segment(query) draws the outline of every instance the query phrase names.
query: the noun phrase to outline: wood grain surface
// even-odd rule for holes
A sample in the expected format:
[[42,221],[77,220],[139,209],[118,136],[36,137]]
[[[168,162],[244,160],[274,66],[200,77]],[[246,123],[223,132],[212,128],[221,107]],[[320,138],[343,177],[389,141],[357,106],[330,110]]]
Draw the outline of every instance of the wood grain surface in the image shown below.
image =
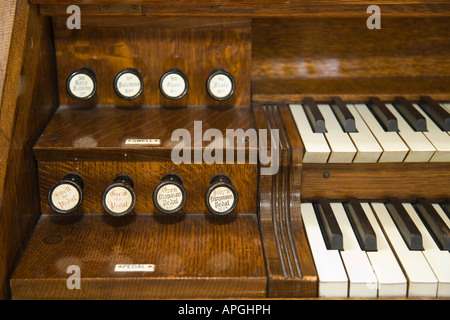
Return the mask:
[[0,43],[2,44],[0,47],[0,92],[3,92],[3,88],[5,80],[7,63],[9,55],[9,51],[11,46],[12,31],[13,29],[15,13],[16,5],[16,1],[3,1],[0,5],[0,30],[3,30],[0,34]]
[[[4,299],[8,297],[9,293],[9,287],[7,282],[13,260],[20,249],[20,237],[17,232],[19,228],[17,218],[14,214],[3,214],[0,224],[0,232],[2,235],[2,241],[0,241],[0,299]],[[16,1],[3,1],[0,5],[0,26],[1,30],[0,37],[0,91],[1,95],[0,110],[0,121],[2,117],[1,114],[7,111],[2,107],[8,103],[3,101],[9,97],[6,88],[4,93],[5,82],[9,57],[9,50],[15,43],[13,37],[14,21],[16,5]],[[5,181],[7,177],[7,163],[9,155],[10,145],[10,132],[6,135],[4,132],[6,128],[4,126],[0,131],[0,199],[6,199],[10,195],[5,188]]]
[[366,25],[366,18],[349,18],[259,19],[253,20],[252,31],[252,101],[299,101],[309,95],[318,100],[331,100],[331,96],[338,96],[347,101],[367,101],[370,96],[377,96],[385,100],[391,100],[398,94],[417,101],[420,95],[427,94],[438,100],[450,100],[448,89],[450,85],[450,61],[448,53],[450,49],[449,19],[425,17],[418,19],[401,17],[389,18],[382,15],[381,30],[369,30]]
[[[329,17],[344,17],[367,16],[366,12],[369,5],[380,5],[384,16],[411,16],[420,17],[425,15],[434,16],[448,16],[450,12],[449,1],[435,0],[431,1],[421,0],[417,1],[411,0],[403,0],[394,2],[387,0],[373,1],[369,3],[358,0],[345,0],[337,2],[332,0],[323,1],[317,0],[292,0],[288,2],[282,1],[258,0],[236,2],[232,0],[192,1],[187,0],[177,1],[176,7],[163,0],[156,1],[152,0],[133,1],[133,4],[142,6],[131,15],[164,16],[201,16],[238,17],[269,17],[292,18],[318,16]],[[48,15],[66,15],[67,5],[79,4],[84,12],[91,15],[105,15],[103,5],[119,5],[128,4],[128,0],[99,0],[90,2],[67,0],[35,0],[31,2],[40,4],[41,13]],[[108,9],[110,15],[116,15],[122,12],[129,14],[129,8]]]
[[[240,18],[236,24],[231,20],[228,27],[223,28],[223,21],[214,24],[201,22],[197,19],[188,18],[159,24],[145,19],[137,19],[136,24],[130,27],[130,19],[121,17],[108,20],[104,23],[93,23],[83,17],[83,27],[79,30],[68,30],[66,24],[66,19],[54,19],[54,35],[58,70],[60,103],[64,105],[79,106],[112,105],[125,107],[148,106],[182,107],[191,106],[214,106],[219,107],[250,106],[251,45],[250,40],[250,20],[244,21]],[[97,92],[90,100],[81,102],[70,97],[66,89],[66,81],[72,73],[83,67],[90,68],[97,76]],[[143,79],[144,89],[140,96],[131,100],[124,100],[115,93],[113,85],[116,75],[127,68],[133,68],[139,71]],[[222,69],[232,75],[236,83],[235,93],[228,99],[223,101],[217,101],[210,97],[206,89],[208,77],[215,69]],[[159,85],[161,77],[170,69],[178,69],[187,77],[189,87],[185,96],[177,100],[168,99],[161,93]]]
[[404,199],[414,199],[418,197],[424,197],[432,199],[441,199],[449,196],[450,188],[450,167],[448,163],[376,163],[374,164],[303,164],[302,177],[302,183],[300,191],[304,199],[312,199],[320,197],[328,197],[332,199],[346,199],[352,197],[363,199],[387,199],[392,196]]
[[[263,254],[260,240],[257,220],[255,215],[241,215],[233,217],[206,217],[202,215],[185,217],[151,216],[138,215],[119,218],[100,216],[61,216],[43,215],[36,227],[34,234],[11,280],[13,299],[155,299],[174,298],[178,299],[193,298],[265,298],[266,288],[266,280]],[[114,272],[115,264],[155,264],[155,272]],[[67,268],[72,265],[79,266],[81,290],[69,289],[66,284],[71,272],[67,273]]]
[[[2,16],[6,20],[1,20],[2,24],[14,21],[14,24],[9,27],[2,28],[2,48],[9,50],[6,65],[2,65],[5,78],[1,93],[0,120],[0,204],[0,232],[1,236],[0,245],[0,300],[10,297],[9,278],[17,260],[22,252],[24,243],[35,224],[39,215],[39,200],[36,165],[32,152],[32,146],[57,106],[56,75],[52,42],[50,21],[39,16],[37,6],[30,6],[28,1],[3,1],[1,6]],[[7,17],[12,14],[15,20]]]
[[106,214],[102,206],[102,194],[108,185],[112,183],[117,175],[126,174],[133,180],[136,197],[136,204],[132,214],[163,214],[154,205],[152,196],[155,189],[165,174],[177,174],[182,180],[186,195],[186,203],[178,214],[211,214],[205,205],[205,196],[212,177],[218,174],[223,174],[231,178],[232,182],[238,193],[238,203],[236,209],[231,214],[248,213],[257,214],[258,168],[256,164],[184,164],[176,165],[168,161],[163,162],[155,161],[140,161],[136,162],[110,161],[104,161],[52,162],[42,162],[38,163],[39,173],[39,182],[41,205],[41,213],[57,214],[50,207],[47,201],[47,196],[51,187],[67,173],[76,172],[83,178],[84,184],[82,206],[77,210],[77,214]]
[[[204,108],[184,108],[176,110],[155,107],[130,110],[111,107],[101,107],[84,110],[60,107],[33,148],[38,162],[42,213],[52,213],[47,201],[47,194],[52,185],[58,181],[67,173],[76,172],[82,176],[85,186],[83,203],[78,213],[104,213],[100,200],[104,189],[120,174],[127,174],[133,179],[137,198],[135,213],[161,213],[153,206],[152,193],[163,176],[170,173],[177,174],[181,177],[186,193],[186,203],[180,213],[208,213],[204,198],[212,177],[217,174],[224,174],[229,176],[239,195],[238,205],[234,213],[256,213],[258,184],[257,137],[251,108],[230,108],[226,109]],[[215,143],[219,143],[225,147],[221,157],[215,158],[215,163],[210,164],[206,163],[210,141],[203,139],[203,133],[215,128],[220,135]],[[178,136],[171,138],[176,129],[184,129],[189,136],[189,140],[184,140],[185,151],[191,154],[184,163],[178,164],[172,156],[172,149],[180,143]],[[126,145],[125,140],[132,139],[160,139],[160,145]],[[236,132],[237,137],[227,134],[227,130],[242,129],[242,135]],[[194,125],[195,120],[201,122],[201,127]],[[248,138],[247,142],[241,143],[237,140]],[[231,152],[232,157],[227,159],[227,152]],[[238,158],[245,161],[237,164]],[[195,141],[198,137],[200,145]],[[244,158],[239,157],[241,151]]]
[[[251,108],[210,108],[206,107],[173,109],[157,107],[149,107],[130,109],[103,106],[95,108],[79,110],[65,107],[60,107],[36,143],[33,149],[38,161],[104,160],[107,151],[109,160],[134,161],[148,161],[157,160],[172,161],[171,154],[173,148],[184,146],[203,150],[215,140],[214,136],[208,140],[205,134],[209,129],[216,129],[221,139],[214,142],[229,149],[237,148],[247,153],[257,151],[258,146],[253,116]],[[160,139],[160,145],[125,145],[126,139]],[[244,143],[238,142],[237,138],[245,138],[245,134],[249,140]],[[194,151],[190,151],[192,162],[194,162]],[[229,133],[227,141],[227,129]],[[227,155],[224,150],[223,156]]]

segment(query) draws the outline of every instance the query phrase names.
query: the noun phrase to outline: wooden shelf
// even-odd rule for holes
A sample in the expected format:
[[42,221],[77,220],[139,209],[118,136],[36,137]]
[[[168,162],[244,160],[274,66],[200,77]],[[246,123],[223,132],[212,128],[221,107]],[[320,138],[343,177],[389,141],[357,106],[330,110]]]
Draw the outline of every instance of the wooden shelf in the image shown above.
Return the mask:
[[[41,4],[41,15],[66,15],[67,6],[75,4],[82,6],[83,15],[118,14],[139,15],[158,16],[162,15],[169,16],[209,16],[244,17],[286,17],[323,16],[335,17],[354,16],[367,16],[366,11],[369,5],[376,5],[380,6],[383,16],[450,16],[450,1],[436,1],[415,0],[393,1],[385,0],[373,2],[354,0],[328,1],[310,0],[272,1],[267,0],[239,1],[228,0],[224,1],[194,1],[184,0],[174,1],[136,0],[132,3],[139,6],[136,10],[130,10],[127,0],[103,0],[89,1],[89,5],[82,1],[58,0],[31,0],[32,3]],[[106,9],[105,5],[110,5]],[[123,6],[122,8],[116,6]]]
[[[266,285],[264,261],[256,215],[242,215],[238,217],[208,217],[198,215],[180,218],[180,216],[144,216],[136,215],[119,218],[102,215],[86,216],[54,216],[42,215],[25,252],[11,280],[12,299],[139,299],[200,297],[205,298],[248,297],[257,298],[265,297]],[[115,272],[115,264],[155,264],[154,272]],[[81,290],[69,289],[66,284],[68,277],[67,268],[73,265],[80,267]]]

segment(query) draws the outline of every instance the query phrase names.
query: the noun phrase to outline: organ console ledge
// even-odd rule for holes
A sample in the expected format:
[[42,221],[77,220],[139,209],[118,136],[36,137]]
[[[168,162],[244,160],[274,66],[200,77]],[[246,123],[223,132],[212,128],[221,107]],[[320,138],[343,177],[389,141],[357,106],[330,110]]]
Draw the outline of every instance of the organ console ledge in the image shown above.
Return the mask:
[[[380,1],[381,29],[368,28],[368,4],[363,1],[235,1],[169,1],[142,0],[132,6],[126,1],[75,1],[81,12],[81,30],[68,27],[68,0],[7,0],[0,3],[0,200],[0,299],[327,299],[331,298],[446,299],[450,297],[449,211],[450,169],[450,73],[449,52],[450,2],[417,0]],[[70,266],[81,268],[82,290],[67,286]],[[227,161],[217,161],[223,152]]]

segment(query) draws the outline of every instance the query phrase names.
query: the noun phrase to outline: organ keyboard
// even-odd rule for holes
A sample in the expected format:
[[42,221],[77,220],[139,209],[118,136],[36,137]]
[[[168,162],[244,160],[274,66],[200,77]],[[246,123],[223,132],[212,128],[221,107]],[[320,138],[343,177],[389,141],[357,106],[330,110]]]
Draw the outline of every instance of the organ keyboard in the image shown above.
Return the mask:
[[0,299],[129,299],[270,298],[450,298],[450,80],[449,1],[402,0],[377,2],[382,18],[381,29],[371,28],[367,2],[357,0],[221,1],[166,0],[113,1],[7,0],[0,3],[0,26],[5,35],[0,41],[0,102]]
[[[353,117],[357,129],[350,131],[343,126],[337,114],[332,107],[335,102],[317,105],[312,99],[308,99],[306,104],[290,104],[290,108],[305,146],[304,163],[353,163],[400,162],[450,162],[450,138],[448,134],[448,128],[442,126],[450,117],[446,104],[436,102],[429,97],[423,97],[421,101],[428,101],[428,103],[412,103],[399,96],[401,103],[390,103],[386,104],[375,98],[376,104],[343,104],[338,97],[340,107]],[[322,119],[323,133],[316,130],[316,125],[307,115],[311,105]],[[389,112],[390,118],[386,117],[383,112],[378,110]],[[420,123],[420,128],[413,123]]]
[[302,203],[302,216],[316,266],[318,270],[319,284],[319,296],[328,297],[395,297],[412,297],[416,296],[445,297],[450,296],[450,254],[447,248],[442,246],[439,235],[436,235],[426,220],[422,221],[423,214],[430,214],[444,224],[444,233],[448,234],[450,221],[439,203],[434,203],[429,206],[427,211],[418,210],[416,206],[420,205],[420,200],[416,203],[405,202],[401,204],[416,227],[423,242],[423,250],[418,250],[410,247],[402,236],[391,211],[387,205],[391,203],[357,201],[356,205],[361,207],[364,214],[375,232],[377,248],[373,250],[367,250],[358,240],[358,231],[351,221],[349,210],[345,210],[345,202],[331,201],[331,207],[332,213],[338,224],[343,240],[343,247],[338,250],[326,245],[327,234],[320,222],[318,211],[311,202]]

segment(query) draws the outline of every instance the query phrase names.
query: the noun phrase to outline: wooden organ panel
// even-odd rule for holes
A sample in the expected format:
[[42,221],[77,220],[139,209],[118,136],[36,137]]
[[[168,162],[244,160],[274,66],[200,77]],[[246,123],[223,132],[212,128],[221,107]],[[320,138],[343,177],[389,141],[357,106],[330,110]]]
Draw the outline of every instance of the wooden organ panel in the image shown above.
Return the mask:
[[[98,107],[92,110],[59,109],[33,149],[39,164],[41,195],[41,213],[52,214],[56,213],[48,206],[47,194],[53,184],[68,172],[76,172],[84,179],[83,202],[79,214],[103,214],[102,204],[99,200],[105,187],[119,174],[126,174],[133,179],[137,200],[135,208],[135,214],[161,213],[153,206],[152,193],[163,176],[170,173],[178,175],[182,180],[186,195],[186,202],[180,213],[210,214],[205,205],[204,196],[212,177],[219,173],[229,176],[239,195],[238,205],[234,213],[256,213],[257,203],[257,185],[252,182],[258,180],[258,168],[256,163],[250,163],[235,165],[216,163],[211,164],[197,163],[197,154],[194,148],[194,130],[207,131],[210,127],[219,129],[226,140],[226,130],[229,124],[222,122],[223,116],[246,131],[253,125],[246,120],[253,118],[250,108],[229,108],[225,110],[212,110],[202,107],[185,109],[181,118],[174,110],[151,107],[129,110],[107,107]],[[171,139],[172,133],[178,128],[184,128],[190,132],[189,147],[192,151],[187,160],[179,164],[174,163],[171,159],[172,149],[179,143]],[[126,144],[127,140],[134,138],[153,138],[161,141],[155,145]],[[202,158],[209,143],[205,140],[199,151]],[[194,121],[202,120],[202,128],[195,128]],[[247,157],[253,151],[247,150]],[[65,119],[74,120],[68,123]],[[251,145],[257,145],[255,140]],[[128,119],[124,124],[123,119]]]
[[[58,68],[60,104],[74,106],[111,105],[124,107],[155,106],[171,107],[208,106],[225,107],[250,105],[250,64],[245,62],[251,60],[250,19],[200,19],[180,18],[176,19],[136,17],[109,17],[100,24],[97,17],[83,17],[82,32],[66,29],[66,17],[54,18],[54,30],[55,46]],[[97,91],[95,96],[88,101],[80,102],[71,98],[67,93],[65,81],[71,73],[82,67],[92,68],[97,77]],[[143,78],[144,90],[138,98],[131,100],[123,100],[114,92],[113,81],[118,73],[129,68],[137,69]],[[211,98],[205,89],[207,79],[215,69],[222,69],[233,75],[237,82],[233,96],[225,101],[217,101]],[[159,90],[159,82],[164,73],[172,69],[177,69],[184,73],[189,83],[188,91],[181,99],[171,100],[164,97]]]
[[[266,0],[236,1],[185,1],[143,0],[133,6],[122,0],[80,2],[81,29],[67,29],[69,1],[43,0],[10,0],[0,6],[7,50],[1,51],[0,156],[1,232],[0,298],[8,299],[100,299],[407,297],[449,298],[449,214],[450,93],[449,26],[450,4],[445,1],[377,1],[381,11],[381,29],[368,29],[367,3],[359,1],[292,1],[283,3]],[[116,76],[129,69],[142,86],[135,98],[118,95]],[[78,70],[83,91],[91,89],[88,76],[92,76],[92,94],[86,98],[69,94],[68,79]],[[67,288],[68,266],[79,266],[85,276],[82,291]],[[161,80],[167,72],[174,72],[172,88],[185,87],[181,95],[169,97]],[[361,239],[362,230],[374,230],[377,248],[366,249]],[[421,250],[409,248],[405,236],[420,229]],[[174,163],[173,150],[178,144],[186,153],[183,164]],[[386,135],[399,143],[400,150],[390,150],[379,135]],[[410,122],[421,116],[427,128],[420,130]],[[341,123],[349,118],[355,121],[352,133]],[[119,268],[135,268],[148,267],[146,271],[124,272]],[[383,260],[398,273],[385,274]],[[392,131],[384,127],[389,120],[399,127]],[[418,260],[419,276],[408,257]],[[370,137],[373,149],[366,149],[365,136]],[[159,191],[166,192],[165,202],[158,202]],[[218,69],[222,78],[209,82]],[[220,85],[228,89],[221,99]],[[205,162],[205,153],[217,161]],[[124,212],[112,209],[127,205]],[[399,227],[399,217],[408,223]],[[178,128],[184,134],[173,137]]]

